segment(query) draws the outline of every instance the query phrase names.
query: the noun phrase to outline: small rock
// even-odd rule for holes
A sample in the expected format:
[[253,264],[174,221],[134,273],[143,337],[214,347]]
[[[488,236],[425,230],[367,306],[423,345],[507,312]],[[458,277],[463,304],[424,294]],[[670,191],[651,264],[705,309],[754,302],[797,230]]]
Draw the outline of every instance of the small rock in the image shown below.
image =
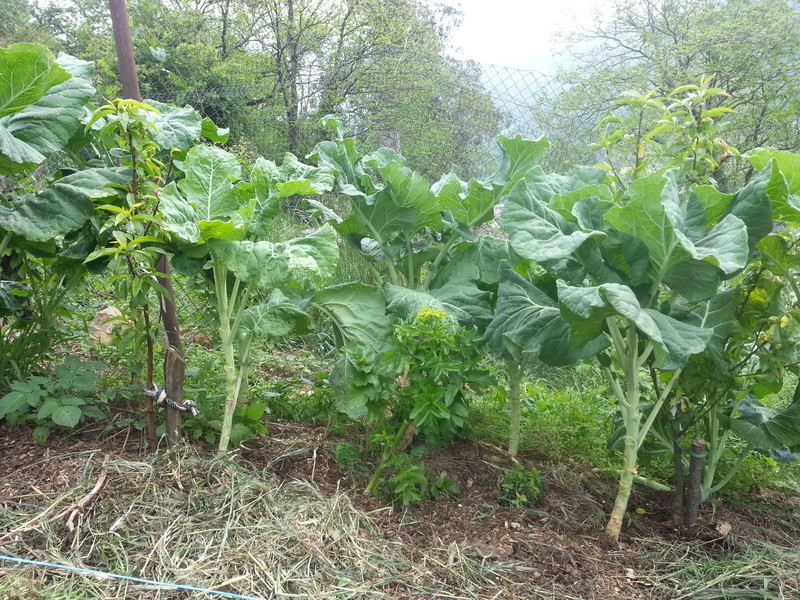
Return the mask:
[[113,340],[113,329],[121,322],[117,320],[109,320],[119,318],[122,314],[120,310],[112,306],[108,306],[97,313],[88,328],[88,335],[91,340],[104,344],[110,344]]
[[716,524],[716,529],[721,535],[725,536],[729,534],[732,528],[731,523],[725,521],[721,521]]

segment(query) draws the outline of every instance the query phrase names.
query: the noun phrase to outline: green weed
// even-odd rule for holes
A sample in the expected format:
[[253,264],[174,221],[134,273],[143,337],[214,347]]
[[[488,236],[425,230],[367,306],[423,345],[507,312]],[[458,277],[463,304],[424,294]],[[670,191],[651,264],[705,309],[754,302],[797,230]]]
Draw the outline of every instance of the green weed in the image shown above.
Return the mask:
[[546,483],[541,474],[535,467],[525,468],[520,465],[515,465],[511,470],[504,473],[499,501],[501,505],[523,508],[535,506],[546,489]]
[[11,391],[0,399],[0,418],[4,418],[10,424],[30,423],[36,425],[33,434],[34,441],[39,444],[45,444],[53,428],[60,427],[71,429],[88,419],[103,419],[106,415],[105,407],[108,403],[109,393],[99,391],[101,380],[99,371],[106,369],[103,364],[92,361],[82,361],[74,356],[68,356],[62,364],[56,366],[52,376],[32,376],[23,380],[14,381],[11,385]]

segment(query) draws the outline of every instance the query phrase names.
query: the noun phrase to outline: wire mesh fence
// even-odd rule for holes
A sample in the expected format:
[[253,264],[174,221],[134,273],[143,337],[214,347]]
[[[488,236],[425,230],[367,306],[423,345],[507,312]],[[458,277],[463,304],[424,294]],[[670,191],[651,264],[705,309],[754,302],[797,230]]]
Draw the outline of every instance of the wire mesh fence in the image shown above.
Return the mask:
[[[264,85],[217,87],[148,94],[151,99],[174,104],[189,104],[222,127],[229,127],[238,150],[278,158],[285,148],[286,115],[276,105],[258,101],[264,94]],[[493,112],[486,113],[495,123],[477,123],[508,137],[519,135],[530,138],[540,137],[545,131],[537,117],[536,108],[543,100],[556,97],[562,87],[555,77],[540,72],[493,65],[469,64],[471,85],[478,85],[480,94],[491,101]],[[176,300],[183,329],[212,333],[217,325],[212,297],[207,286],[199,279],[176,275],[174,279]],[[489,175],[495,166],[493,135],[475,135],[471,141],[482,154],[474,153],[471,175],[480,177]],[[298,112],[299,130],[306,134],[302,144],[308,149],[325,134],[317,127],[318,115],[314,102],[308,100],[304,110]],[[374,122],[351,114],[350,131],[366,144],[377,146],[387,132],[383,129],[373,130],[381,122]],[[113,301],[113,289],[107,277],[97,276],[90,279],[89,295],[97,299],[99,304]],[[418,83],[410,79],[403,89],[404,93],[413,94]],[[302,87],[310,89],[312,82],[306,79]],[[474,121],[463,123],[464,128],[475,125]],[[407,140],[399,139],[401,150]]]
[[[538,137],[546,133],[536,108],[560,96],[564,84],[556,76],[536,71],[454,60],[435,55],[399,51],[391,48],[382,50],[390,55],[397,52],[397,62],[387,65],[385,56],[380,68],[367,68],[348,88],[345,96],[329,100],[331,84],[325,80],[331,75],[322,71],[300,72],[292,83],[275,84],[273,75],[265,76],[266,83],[242,85],[168,89],[144,85],[144,93],[152,100],[179,105],[188,104],[219,125],[231,129],[231,145],[242,153],[278,159],[287,151],[300,155],[310,152],[316,143],[327,137],[319,120],[329,112],[344,122],[349,133],[369,146],[378,147],[387,135],[394,136],[395,144],[414,166],[428,176],[437,176],[456,163],[465,175],[480,177],[491,173],[495,135]],[[189,81],[190,75],[176,70],[176,79]]]

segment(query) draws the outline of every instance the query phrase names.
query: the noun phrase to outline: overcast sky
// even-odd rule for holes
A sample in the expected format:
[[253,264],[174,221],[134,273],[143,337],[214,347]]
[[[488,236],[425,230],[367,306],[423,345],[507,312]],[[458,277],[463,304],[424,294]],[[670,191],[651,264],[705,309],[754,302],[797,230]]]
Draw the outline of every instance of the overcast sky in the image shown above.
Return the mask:
[[463,14],[463,21],[453,40],[454,45],[461,48],[461,52],[456,54],[459,58],[475,60],[479,62],[523,69],[546,71],[553,61],[553,36],[560,29],[576,28],[587,23],[593,12],[603,5],[602,0],[451,0],[447,3],[459,6]]

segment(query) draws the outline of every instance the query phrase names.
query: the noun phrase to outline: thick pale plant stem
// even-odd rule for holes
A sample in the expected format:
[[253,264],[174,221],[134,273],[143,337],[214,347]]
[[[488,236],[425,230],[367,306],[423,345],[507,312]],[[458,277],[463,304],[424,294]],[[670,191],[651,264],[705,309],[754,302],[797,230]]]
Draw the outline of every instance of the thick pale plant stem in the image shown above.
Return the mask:
[[707,419],[708,443],[708,459],[706,462],[703,480],[703,501],[713,493],[714,486],[714,482],[719,461],[727,445],[730,430],[725,430],[720,436],[719,408],[715,406],[708,412]]
[[247,372],[250,359],[250,352],[253,336],[252,334],[248,334],[242,343],[240,355],[240,363],[237,375],[235,387],[235,392],[237,400],[243,397],[242,391],[244,386],[246,389]]
[[511,361],[507,362],[508,366],[509,389],[508,393],[509,427],[509,439],[508,450],[509,454],[512,458],[516,457],[520,441],[521,421],[521,407],[520,388],[523,371],[521,361]]
[[10,244],[11,239],[12,235],[9,231],[0,241],[0,257],[2,257]]
[[408,237],[406,240],[406,259],[407,274],[406,272],[407,283],[406,287],[413,289],[416,287],[414,272],[413,247],[411,241]]
[[715,485],[707,489],[704,487],[702,494],[702,501],[704,501],[724,487],[733,477],[737,472],[751,452],[752,448],[749,446],[742,451],[734,464],[730,469],[726,476]]
[[627,334],[627,344],[623,345],[615,322],[612,330],[614,339],[625,373],[626,386],[625,391],[626,403],[620,407],[622,413],[625,430],[623,458],[623,463],[619,481],[618,494],[605,532],[612,541],[618,541],[621,531],[634,480],[637,475],[637,465],[641,419],[638,359],[638,335],[634,324],[629,322]]
[[227,451],[229,446],[232,426],[233,414],[235,410],[238,397],[237,390],[237,376],[234,345],[234,337],[235,331],[231,329],[232,314],[234,307],[229,304],[227,285],[227,269],[219,264],[212,254],[215,289],[215,293],[217,301],[220,324],[220,336],[224,359],[224,368],[226,384],[225,404],[218,448],[218,452],[223,453]]

